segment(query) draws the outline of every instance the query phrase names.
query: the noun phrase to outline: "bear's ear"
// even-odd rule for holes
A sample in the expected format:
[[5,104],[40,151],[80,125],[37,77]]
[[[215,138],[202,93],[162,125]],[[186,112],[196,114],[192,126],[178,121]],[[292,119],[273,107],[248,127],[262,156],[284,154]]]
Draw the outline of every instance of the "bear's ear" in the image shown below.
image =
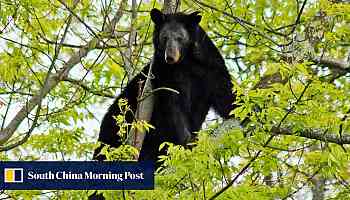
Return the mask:
[[152,21],[157,25],[159,25],[163,23],[164,22],[164,18],[165,18],[163,13],[157,9],[155,8],[154,7],[151,11],[151,13],[150,13]]
[[196,11],[190,14],[189,15],[189,16],[191,23],[195,24],[199,24],[199,23],[201,20],[202,16],[198,15],[200,12]]

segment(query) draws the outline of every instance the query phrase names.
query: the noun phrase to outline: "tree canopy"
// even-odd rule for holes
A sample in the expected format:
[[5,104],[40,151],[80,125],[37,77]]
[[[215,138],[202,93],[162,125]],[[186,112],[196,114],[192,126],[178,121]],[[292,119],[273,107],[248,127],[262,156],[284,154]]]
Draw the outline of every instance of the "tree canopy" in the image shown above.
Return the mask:
[[[138,73],[152,58],[153,49],[151,37],[153,28],[149,15],[151,8],[171,8],[187,13],[199,10],[203,17],[200,24],[220,50],[230,71],[238,98],[236,103],[240,106],[231,113],[241,124],[234,121],[208,120],[206,127],[199,134],[197,145],[191,150],[169,144],[169,155],[163,157],[165,169],[157,173],[155,191],[103,191],[107,199],[309,199],[350,199],[350,193],[350,118],[350,2],[345,0],[258,0],[254,1],[228,0],[137,1],[111,0],[1,0],[0,8],[0,160],[91,160],[101,119],[108,106],[132,77]],[[0,199],[83,199],[95,191],[1,191]],[[149,125],[140,123],[136,127]]]

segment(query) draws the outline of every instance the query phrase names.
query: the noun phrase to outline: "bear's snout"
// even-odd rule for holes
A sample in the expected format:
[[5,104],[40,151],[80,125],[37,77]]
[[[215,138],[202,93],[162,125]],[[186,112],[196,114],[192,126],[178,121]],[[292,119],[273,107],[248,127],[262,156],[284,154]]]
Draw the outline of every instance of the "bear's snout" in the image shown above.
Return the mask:
[[165,60],[167,64],[174,64],[178,62],[179,62],[180,58],[180,52],[177,48],[173,48],[171,49],[167,49],[165,52]]

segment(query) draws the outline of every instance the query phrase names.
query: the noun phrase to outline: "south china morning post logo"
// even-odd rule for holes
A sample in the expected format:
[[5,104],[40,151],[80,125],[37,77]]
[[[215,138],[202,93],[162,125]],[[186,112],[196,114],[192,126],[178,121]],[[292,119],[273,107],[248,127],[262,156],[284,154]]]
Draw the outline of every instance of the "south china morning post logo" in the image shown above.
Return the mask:
[[23,183],[23,168],[4,168],[4,182],[7,183]]
[[0,161],[0,189],[11,190],[85,190],[117,190],[121,189],[140,190],[147,190],[154,189],[154,165],[150,162],[129,162],[131,161],[120,162],[104,161],[106,162],[88,161],[31,161]]
[[134,173],[129,171],[126,171],[122,173],[114,173],[110,171],[106,173],[99,173],[88,171],[86,171],[82,173],[76,173],[69,171],[58,171],[54,172],[50,171],[42,173],[37,173],[33,171],[28,171],[27,175],[27,179],[30,180],[114,180],[118,182],[120,182],[128,180],[144,180],[144,173],[142,172],[138,173]]

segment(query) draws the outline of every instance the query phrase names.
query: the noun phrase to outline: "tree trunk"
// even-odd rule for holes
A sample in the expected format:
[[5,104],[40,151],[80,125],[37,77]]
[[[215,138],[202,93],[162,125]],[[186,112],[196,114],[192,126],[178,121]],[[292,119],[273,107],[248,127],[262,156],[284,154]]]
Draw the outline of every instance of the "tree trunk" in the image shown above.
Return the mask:
[[[138,99],[142,99],[142,100],[138,102],[138,104],[136,112],[136,120],[141,120],[146,122],[150,122],[152,115],[154,104],[154,97],[152,94],[152,89],[154,89],[152,86],[150,78],[153,65],[153,58],[150,64],[150,67],[147,78],[144,84],[144,87],[142,91],[138,96]],[[135,147],[136,148],[140,151],[142,147],[143,142],[145,135],[146,134],[144,130],[142,131],[134,129],[132,129],[129,134],[130,134],[128,143]],[[167,14],[176,12],[180,4],[180,0],[164,0],[163,8],[162,9],[163,13],[167,13]],[[138,160],[138,156],[134,158]],[[143,97],[148,96],[145,98]]]

